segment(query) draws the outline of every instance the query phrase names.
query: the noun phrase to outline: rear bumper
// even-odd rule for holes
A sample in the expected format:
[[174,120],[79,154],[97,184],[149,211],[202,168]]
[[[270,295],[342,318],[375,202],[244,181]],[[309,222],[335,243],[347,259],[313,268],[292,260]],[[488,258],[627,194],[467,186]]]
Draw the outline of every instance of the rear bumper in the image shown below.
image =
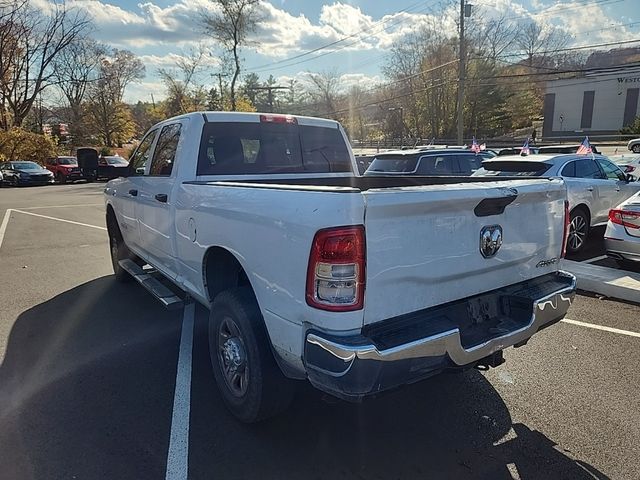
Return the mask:
[[624,226],[613,224],[609,221],[605,235],[605,246],[606,254],[611,257],[616,259],[640,262],[640,237],[635,237],[628,234]]
[[[319,389],[348,400],[354,400],[402,385],[423,379],[448,369],[472,366],[509,346],[522,345],[534,334],[564,317],[575,296],[576,280],[570,273],[560,272],[554,274],[486,294],[414,314],[383,322],[387,327],[364,329],[362,334],[344,337],[311,330],[306,335],[304,361],[309,381]],[[510,328],[486,328],[480,341],[476,344],[477,334],[468,331],[480,328],[477,324],[470,327],[455,327],[456,319],[449,318],[466,307],[464,302],[475,302],[481,297],[494,300],[505,312],[498,314],[500,325],[506,325]],[[410,332],[430,331],[427,335],[416,335]]]

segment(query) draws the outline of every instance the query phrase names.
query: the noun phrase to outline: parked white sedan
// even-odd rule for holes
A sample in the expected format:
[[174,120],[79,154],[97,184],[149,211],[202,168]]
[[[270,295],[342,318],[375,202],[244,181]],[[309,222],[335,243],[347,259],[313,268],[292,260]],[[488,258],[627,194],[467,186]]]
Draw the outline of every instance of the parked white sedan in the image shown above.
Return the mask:
[[609,257],[613,258],[623,267],[640,267],[640,192],[610,211],[609,218],[604,238],[605,242],[606,252]]
[[609,159],[613,161],[617,165],[626,173],[630,175],[637,181],[640,179],[640,154],[629,154],[627,155],[624,154],[620,155],[609,156]]
[[629,141],[627,146],[629,150],[635,153],[640,153],[640,138],[636,138],[638,139],[633,139]]
[[560,176],[565,180],[571,214],[571,222],[567,249],[569,253],[576,253],[582,250],[587,240],[590,229],[595,226],[606,224],[610,210],[633,195],[640,190],[640,182],[636,182],[606,157],[599,155],[582,155],[570,154],[548,155],[539,154],[528,156],[499,156],[482,162],[483,167],[473,174],[476,175],[523,176]]

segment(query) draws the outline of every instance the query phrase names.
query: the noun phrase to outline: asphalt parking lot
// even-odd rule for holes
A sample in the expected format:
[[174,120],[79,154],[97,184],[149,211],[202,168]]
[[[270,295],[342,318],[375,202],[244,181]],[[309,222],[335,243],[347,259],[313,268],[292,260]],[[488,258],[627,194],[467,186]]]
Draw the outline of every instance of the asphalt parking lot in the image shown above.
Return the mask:
[[81,184],[0,190],[0,437],[0,479],[136,479],[179,478],[206,479],[314,479],[497,478],[544,479],[640,478],[640,371],[640,306],[580,295],[568,313],[568,320],[539,333],[526,347],[505,351],[507,363],[488,372],[471,371],[455,375],[443,375],[357,405],[330,400],[302,383],[292,408],[282,416],[255,426],[240,425],[227,413],[214,386],[208,356],[205,308],[195,308],[192,346],[188,340],[191,332],[182,312],[167,312],[136,284],[117,284],[111,273],[102,202],[102,184]]

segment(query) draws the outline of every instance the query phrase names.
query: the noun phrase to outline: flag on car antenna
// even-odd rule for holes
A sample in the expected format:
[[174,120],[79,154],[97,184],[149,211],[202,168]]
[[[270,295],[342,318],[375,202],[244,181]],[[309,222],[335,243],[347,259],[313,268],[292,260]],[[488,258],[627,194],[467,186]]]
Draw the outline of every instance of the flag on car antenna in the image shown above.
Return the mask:
[[593,151],[591,146],[589,142],[588,136],[586,136],[582,143],[578,148],[576,152],[577,155],[583,155],[592,154],[593,156]]
[[472,143],[470,150],[476,153],[477,155],[480,151],[480,147],[476,140],[475,136],[473,136]]

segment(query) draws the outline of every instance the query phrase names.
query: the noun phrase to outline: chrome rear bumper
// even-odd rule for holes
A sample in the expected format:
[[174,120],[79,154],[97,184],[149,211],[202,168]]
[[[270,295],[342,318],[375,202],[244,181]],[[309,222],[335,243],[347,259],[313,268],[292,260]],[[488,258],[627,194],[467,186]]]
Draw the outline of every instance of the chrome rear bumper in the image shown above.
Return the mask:
[[[570,273],[559,272],[553,275],[552,283],[547,284],[552,291],[525,282],[518,288],[510,287],[483,295],[499,299],[498,303],[511,302],[516,306],[507,309],[511,311],[519,310],[520,319],[503,318],[499,325],[510,325],[508,330],[492,328],[500,333],[487,333],[488,339],[472,345],[465,345],[464,334],[459,327],[448,328],[389,347],[389,342],[379,334],[375,336],[359,335],[343,337],[315,331],[308,332],[305,345],[305,364],[309,380],[318,388],[343,398],[354,400],[400,385],[417,381],[449,368],[471,366],[499,351],[511,346],[523,344],[538,331],[564,317],[575,296],[576,280]],[[450,318],[443,323],[442,319],[448,315],[448,310],[440,308],[435,314],[429,311],[422,312],[409,326],[404,319],[400,327],[390,330],[396,339],[404,325],[414,329],[423,327],[417,322],[451,324]],[[545,295],[536,297],[534,293],[543,291]]]

